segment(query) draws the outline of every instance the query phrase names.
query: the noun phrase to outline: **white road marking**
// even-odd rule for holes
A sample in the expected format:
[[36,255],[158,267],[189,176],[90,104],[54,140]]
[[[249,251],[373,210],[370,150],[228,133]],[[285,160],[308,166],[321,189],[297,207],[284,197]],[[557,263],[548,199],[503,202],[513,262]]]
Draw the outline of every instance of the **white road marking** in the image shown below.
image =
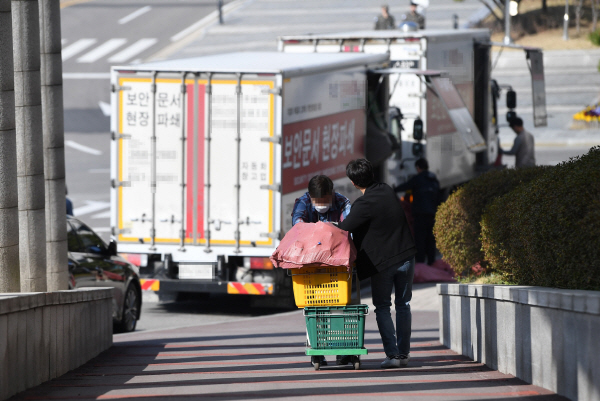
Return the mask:
[[63,79],[82,79],[86,80],[93,79],[110,79],[110,73],[63,73]]
[[152,7],[148,6],[145,6],[120,19],[118,22],[120,23],[118,24],[125,24],[138,17],[150,11]]
[[132,58],[143,51],[154,45],[158,40],[154,38],[145,38],[139,40],[130,46],[126,48],[109,58],[108,62],[122,63]]
[[90,217],[93,219],[97,219],[110,218],[111,214],[111,212],[112,211],[108,210],[107,211],[93,215]]
[[77,150],[90,154],[98,156],[102,154],[102,152],[101,151],[78,143],[71,140],[65,140],[65,145]]
[[67,39],[62,38],[61,41],[61,46],[63,46],[67,43]]
[[85,200],[86,205],[73,209],[73,215],[76,217],[82,216],[88,214],[106,209],[110,207],[110,202],[97,201]]
[[104,116],[109,117],[111,116],[111,105],[105,102],[100,101],[99,104],[99,106]]
[[181,31],[175,35],[171,37],[171,42],[176,42],[206,25],[207,25],[207,16]]
[[89,47],[96,43],[98,41],[95,39],[81,39],[68,46],[62,50],[62,61],[65,61]]
[[82,63],[93,63],[125,44],[127,40],[123,38],[115,38],[107,41],[93,50],[89,52],[83,56],[77,59],[77,62]]

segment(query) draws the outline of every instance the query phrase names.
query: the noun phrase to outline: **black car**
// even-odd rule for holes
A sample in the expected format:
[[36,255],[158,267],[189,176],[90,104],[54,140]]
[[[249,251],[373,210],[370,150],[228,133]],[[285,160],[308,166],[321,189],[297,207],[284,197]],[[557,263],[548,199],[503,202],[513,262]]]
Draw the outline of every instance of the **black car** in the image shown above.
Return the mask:
[[88,287],[113,287],[113,318],[116,330],[122,332],[134,331],[141,312],[141,290],[138,272],[138,268],[128,262],[117,254],[116,242],[112,240],[108,246],[95,232],[82,222],[75,218],[67,216],[68,249],[69,257],[69,289]]

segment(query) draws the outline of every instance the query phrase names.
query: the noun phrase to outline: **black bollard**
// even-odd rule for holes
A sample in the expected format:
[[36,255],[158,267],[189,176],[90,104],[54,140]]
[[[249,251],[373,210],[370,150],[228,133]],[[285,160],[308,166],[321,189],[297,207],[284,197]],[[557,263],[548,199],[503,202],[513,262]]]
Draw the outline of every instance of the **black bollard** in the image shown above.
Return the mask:
[[218,8],[219,20],[219,24],[223,25],[223,17],[222,12],[223,0],[218,0]]
[[453,27],[454,29],[458,29],[459,22],[459,18],[457,14],[453,14]]

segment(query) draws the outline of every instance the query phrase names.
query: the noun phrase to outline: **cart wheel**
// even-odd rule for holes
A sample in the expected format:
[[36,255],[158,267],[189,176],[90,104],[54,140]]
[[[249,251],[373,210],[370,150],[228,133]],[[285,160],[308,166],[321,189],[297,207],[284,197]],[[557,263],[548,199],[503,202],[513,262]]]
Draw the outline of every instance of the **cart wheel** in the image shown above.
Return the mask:
[[360,358],[359,356],[355,356],[354,358],[353,356],[353,363],[355,371],[360,369]]
[[314,367],[315,371],[321,370],[320,369],[321,365],[321,361],[320,358],[313,356],[311,356],[311,362]]

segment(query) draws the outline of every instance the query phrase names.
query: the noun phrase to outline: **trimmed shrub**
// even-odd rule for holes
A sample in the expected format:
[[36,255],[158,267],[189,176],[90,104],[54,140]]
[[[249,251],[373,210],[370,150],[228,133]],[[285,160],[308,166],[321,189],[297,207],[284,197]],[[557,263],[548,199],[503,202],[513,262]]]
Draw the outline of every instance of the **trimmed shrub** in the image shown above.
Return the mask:
[[585,155],[548,169],[538,178],[493,201],[485,211],[481,223],[481,237],[484,255],[494,270],[499,271],[507,281],[524,285],[591,290],[600,290],[600,147],[594,147]]
[[437,246],[444,258],[452,267],[457,274],[463,274],[475,264],[480,263],[483,268],[489,267],[481,249],[480,232],[480,220],[486,206],[496,198],[507,193],[519,185],[528,182],[541,175],[548,167],[534,167],[521,169],[507,169],[490,171],[472,180],[457,190],[438,208],[434,230]]

